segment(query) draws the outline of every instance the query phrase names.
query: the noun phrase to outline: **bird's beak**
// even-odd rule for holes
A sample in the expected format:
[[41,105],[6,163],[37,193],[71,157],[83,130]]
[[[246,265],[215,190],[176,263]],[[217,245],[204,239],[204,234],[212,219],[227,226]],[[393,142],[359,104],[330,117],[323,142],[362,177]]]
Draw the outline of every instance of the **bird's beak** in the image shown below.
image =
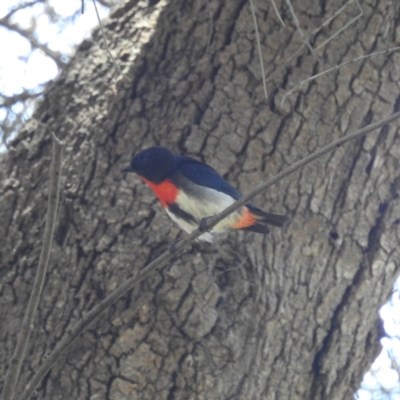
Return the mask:
[[135,172],[135,171],[130,165],[121,170],[121,172]]

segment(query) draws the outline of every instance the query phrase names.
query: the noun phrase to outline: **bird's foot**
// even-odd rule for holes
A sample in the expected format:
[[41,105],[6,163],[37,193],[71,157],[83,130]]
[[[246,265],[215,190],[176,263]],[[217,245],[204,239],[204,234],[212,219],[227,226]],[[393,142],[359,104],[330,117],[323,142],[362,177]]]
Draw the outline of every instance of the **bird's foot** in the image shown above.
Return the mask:
[[201,219],[200,223],[199,228],[198,228],[200,232],[206,232],[210,229],[207,228],[207,222],[211,217],[212,219],[211,215],[210,217],[205,217]]

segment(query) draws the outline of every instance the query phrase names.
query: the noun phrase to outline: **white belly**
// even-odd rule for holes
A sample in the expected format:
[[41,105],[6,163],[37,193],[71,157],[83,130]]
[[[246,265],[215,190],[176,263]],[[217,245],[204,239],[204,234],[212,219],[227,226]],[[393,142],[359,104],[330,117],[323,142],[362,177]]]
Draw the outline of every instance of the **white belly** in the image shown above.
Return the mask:
[[[204,218],[213,216],[219,213],[230,205],[235,201],[231,196],[225,194],[209,188],[201,187],[201,201],[181,191],[176,199],[176,203],[180,209],[193,216],[197,223],[193,221],[188,221],[181,218],[167,209],[166,210],[171,219],[178,224],[179,227],[188,233],[192,232],[199,227],[200,221]],[[212,229],[211,233],[225,231],[240,218],[240,210],[235,212],[220,222]],[[212,235],[207,232],[199,236],[199,240],[212,241]]]

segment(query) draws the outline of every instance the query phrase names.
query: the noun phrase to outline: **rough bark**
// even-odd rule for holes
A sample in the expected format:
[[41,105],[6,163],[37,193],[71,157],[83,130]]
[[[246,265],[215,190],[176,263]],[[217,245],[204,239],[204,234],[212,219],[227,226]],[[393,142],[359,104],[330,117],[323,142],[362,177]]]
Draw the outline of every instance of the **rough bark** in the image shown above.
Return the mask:
[[[370,0],[362,3],[364,15],[318,53],[324,62],[321,66],[305,47],[291,62],[284,62],[303,44],[285,4],[278,4],[287,27],[281,26],[269,2],[256,5],[270,101],[264,99],[251,12],[247,1],[207,2],[126,1],[104,24],[112,50],[131,82],[121,79],[109,61],[98,31],[78,48],[76,55],[61,77],[51,84],[37,110],[1,161],[0,208],[1,267],[0,306],[0,372],[2,376],[12,353],[37,264],[44,221],[52,131],[67,142],[58,226],[47,279],[18,391],[77,318],[168,246],[178,233],[147,187],[132,176],[122,176],[119,171],[139,149],[159,143],[177,152],[200,158],[213,166],[244,192],[298,159],[334,139],[399,109],[399,53],[379,56],[348,65],[302,87],[279,106],[284,93],[305,78],[344,61],[379,50],[389,17],[386,2]],[[399,271],[399,136],[397,124],[341,148],[275,186],[254,202],[266,210],[292,215],[292,222],[282,231],[276,229],[269,237],[235,231],[212,245],[197,245],[139,285],[91,325],[54,367],[38,390],[38,399],[350,399],[379,350],[381,330],[378,309],[387,300]],[[334,2],[316,4],[309,0],[293,4],[304,32],[311,32],[340,7]],[[313,39],[314,48],[355,15],[351,6]]]

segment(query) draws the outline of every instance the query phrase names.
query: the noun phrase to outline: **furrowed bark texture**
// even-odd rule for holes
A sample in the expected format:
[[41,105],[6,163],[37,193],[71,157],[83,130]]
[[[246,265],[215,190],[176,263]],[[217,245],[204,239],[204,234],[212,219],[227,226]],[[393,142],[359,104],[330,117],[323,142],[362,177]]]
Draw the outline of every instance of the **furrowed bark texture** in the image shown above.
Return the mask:
[[[44,223],[52,132],[67,142],[58,223],[49,269],[18,392],[58,341],[79,318],[109,292],[168,247],[178,233],[148,188],[137,178],[119,173],[137,151],[156,143],[211,164],[243,192],[321,146],[368,123],[399,110],[400,54],[392,53],[348,65],[300,88],[280,106],[283,95],[303,79],[350,59],[382,49],[382,36],[391,17],[386,2],[369,0],[362,3],[364,15],[317,53],[325,63],[321,66],[305,47],[285,65],[285,61],[303,44],[285,2],[277,5],[287,26],[282,28],[270,2],[258,2],[257,16],[270,102],[265,101],[250,6],[247,1],[209,2],[180,0],[172,1],[125,1],[104,24],[110,47],[131,83],[119,77],[107,56],[99,30],[78,49],[66,72],[48,87],[42,102],[1,162],[0,207],[1,268],[0,273],[0,372],[2,377],[11,356],[32,285]],[[40,399],[349,399],[380,350],[381,325],[377,310],[388,299],[399,270],[399,211],[400,155],[398,122],[322,158],[274,187],[254,202],[266,210],[292,216],[292,222],[283,230],[276,229],[267,237],[238,231],[218,239],[216,245],[197,245],[138,286],[94,322],[50,371],[36,395]],[[306,0],[292,5],[306,35],[328,19],[342,5]],[[310,40],[315,48],[358,14],[355,5],[351,5]]]

